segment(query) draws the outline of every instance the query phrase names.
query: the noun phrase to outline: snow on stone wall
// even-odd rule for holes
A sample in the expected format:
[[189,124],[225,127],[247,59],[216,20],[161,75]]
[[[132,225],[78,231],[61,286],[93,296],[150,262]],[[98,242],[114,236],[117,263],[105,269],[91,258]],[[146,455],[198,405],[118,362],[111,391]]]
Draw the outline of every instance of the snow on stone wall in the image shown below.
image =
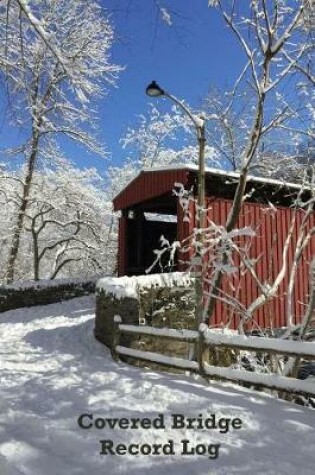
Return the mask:
[[[121,317],[122,323],[135,325],[144,324],[157,328],[196,329],[194,316],[195,302],[194,282],[192,276],[187,273],[173,272],[175,273],[155,274],[144,276],[138,276],[114,278],[103,278],[97,282],[96,291],[96,308],[95,337],[111,348],[113,344],[114,318],[116,314]],[[188,348],[186,343],[159,339],[148,336],[137,337],[139,336],[122,335],[120,344],[129,347],[183,356]]]
[[98,281],[96,286],[97,292],[103,291],[104,293],[113,295],[116,299],[127,298],[125,297],[139,299],[139,289],[158,287],[189,287],[192,283],[192,278],[189,273],[179,272],[171,272],[173,273],[153,274],[149,275],[114,277],[106,277],[99,280]]
[[18,282],[11,285],[0,285],[0,312],[2,312],[19,308],[28,307],[39,305],[44,305],[70,299],[76,297],[90,294],[94,292],[97,278],[90,278],[88,279],[58,279],[54,280]]

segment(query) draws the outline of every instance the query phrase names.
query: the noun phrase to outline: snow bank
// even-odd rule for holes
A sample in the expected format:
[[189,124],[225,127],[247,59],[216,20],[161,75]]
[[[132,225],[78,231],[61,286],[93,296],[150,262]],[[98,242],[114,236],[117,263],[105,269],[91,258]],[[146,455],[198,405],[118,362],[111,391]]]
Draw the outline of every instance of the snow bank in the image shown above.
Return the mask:
[[[0,399],[0,475],[96,475],[100,474],[117,475],[227,475],[313,475],[315,463],[314,439],[315,435],[315,411],[283,401],[278,401],[268,395],[230,384],[205,381],[186,376],[148,371],[113,362],[106,348],[95,340],[93,335],[94,315],[94,298],[90,296],[47,306],[12,311],[0,314],[0,366],[1,376]],[[101,440],[113,440],[114,444],[165,444],[172,440],[175,455],[100,455]],[[107,422],[116,419],[129,421],[133,418],[152,421],[161,414],[166,428],[112,429]],[[189,427],[186,420],[210,420],[214,414],[216,421],[240,419],[243,426],[238,430],[231,428],[225,433],[215,429]],[[84,430],[77,423],[80,414],[92,414],[94,426]],[[211,460],[202,447],[220,443],[219,458]],[[199,447],[198,453],[182,454],[182,440],[188,440],[190,448]],[[175,415],[183,416],[185,423],[182,428],[173,428]],[[105,421],[103,429],[98,429],[95,423]]]

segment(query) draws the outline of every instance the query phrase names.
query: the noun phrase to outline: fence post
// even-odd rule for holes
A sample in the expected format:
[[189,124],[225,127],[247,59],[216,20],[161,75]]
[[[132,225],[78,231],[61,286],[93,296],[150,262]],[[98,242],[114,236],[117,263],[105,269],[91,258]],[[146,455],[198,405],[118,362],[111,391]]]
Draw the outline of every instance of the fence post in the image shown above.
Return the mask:
[[120,316],[119,315],[115,315],[114,317],[113,334],[113,338],[111,351],[112,357],[114,361],[119,361],[119,356],[117,352],[116,353],[116,348],[119,344],[120,338],[120,331],[119,326],[122,322],[122,320]]
[[[299,333],[299,340],[303,341],[309,325],[312,319],[315,312],[315,258],[313,258],[310,267],[310,273],[309,296],[309,302],[306,311],[305,316],[303,317]],[[299,368],[301,361],[302,357],[297,357],[293,363],[293,367],[291,370],[291,377],[297,378]]]
[[201,324],[198,329],[199,333],[198,344],[198,355],[199,371],[201,375],[205,378],[206,374],[204,370],[204,363],[210,362],[209,361],[209,347],[205,339],[204,333],[206,325],[205,324]]

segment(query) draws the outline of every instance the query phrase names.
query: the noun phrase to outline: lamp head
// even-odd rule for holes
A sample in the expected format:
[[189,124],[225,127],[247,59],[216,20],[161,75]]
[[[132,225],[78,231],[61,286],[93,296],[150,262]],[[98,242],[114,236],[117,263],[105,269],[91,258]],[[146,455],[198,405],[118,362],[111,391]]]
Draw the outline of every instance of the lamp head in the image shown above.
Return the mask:
[[151,97],[159,97],[165,95],[165,91],[155,82],[157,81],[153,81],[147,86],[146,90],[146,94]]

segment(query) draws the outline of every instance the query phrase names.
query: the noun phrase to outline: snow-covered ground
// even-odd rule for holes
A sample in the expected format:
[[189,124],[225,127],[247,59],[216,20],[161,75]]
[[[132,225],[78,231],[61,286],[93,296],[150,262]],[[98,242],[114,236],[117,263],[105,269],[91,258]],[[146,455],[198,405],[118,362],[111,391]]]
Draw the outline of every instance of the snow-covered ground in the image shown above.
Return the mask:
[[[142,370],[113,362],[105,347],[96,341],[93,336],[94,316],[94,302],[92,297],[82,297],[68,302],[41,307],[17,310],[0,314],[1,387],[0,392],[0,475],[114,475],[118,474],[139,475],[159,475],[165,473],[172,475],[229,475],[234,474],[313,475],[315,464],[315,411],[284,402],[228,384],[207,383],[192,378]],[[221,428],[204,429],[187,427],[188,417],[197,419],[210,427],[216,417],[216,424],[221,417]],[[92,414],[99,428],[81,429],[77,421],[81,414]],[[112,449],[121,453],[99,455],[102,448],[101,440],[113,441]],[[128,449],[132,452],[154,450],[158,452],[164,448],[165,455],[124,455]],[[176,428],[175,414],[184,415],[185,428]],[[194,446],[200,454],[182,455],[186,443],[189,452]],[[225,429],[227,417],[236,428]],[[89,425],[91,416],[81,419],[84,426]],[[137,426],[142,422],[144,428],[125,428],[131,424]]]

